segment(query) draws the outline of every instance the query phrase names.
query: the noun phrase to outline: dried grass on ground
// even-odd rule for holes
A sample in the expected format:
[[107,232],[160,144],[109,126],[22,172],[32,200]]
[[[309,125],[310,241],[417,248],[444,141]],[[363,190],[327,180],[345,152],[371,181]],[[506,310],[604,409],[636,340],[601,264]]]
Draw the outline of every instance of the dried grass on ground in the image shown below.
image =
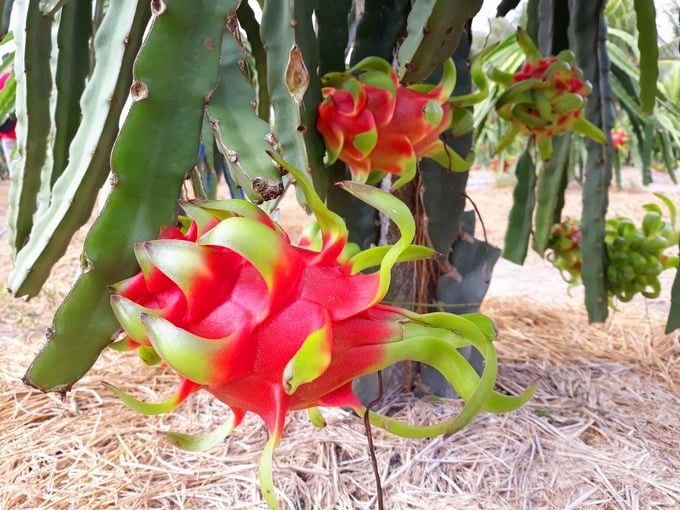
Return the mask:
[[[496,320],[499,330],[500,389],[516,393],[536,379],[540,385],[535,398],[521,410],[505,415],[482,414],[468,428],[447,440],[404,440],[376,430],[374,434],[387,509],[680,509],[680,334],[663,336],[663,317],[654,307],[626,306],[605,325],[589,326],[581,308],[553,299],[564,294],[564,284],[536,286],[536,280],[512,284],[530,291],[530,297],[497,295],[485,301],[484,310]],[[227,410],[204,394],[196,396],[172,416],[142,417],[124,407],[101,383],[107,380],[152,401],[172,393],[175,379],[161,370],[147,369],[132,356],[107,352],[62,403],[56,395],[43,395],[23,385],[19,379],[43,340],[43,330],[74,277],[78,251],[71,248],[41,296],[28,303],[0,294],[0,475],[0,509],[220,509],[263,508],[257,478],[257,464],[267,433],[258,418],[249,416],[228,441],[204,453],[184,453],[164,442],[155,431],[168,429],[199,433],[225,421]],[[326,412],[328,428],[315,430],[302,413],[293,413],[275,458],[275,481],[285,509],[344,509],[375,508],[375,485],[361,421],[340,409]],[[388,394],[381,405],[408,421],[419,424],[442,418],[459,403],[419,401]],[[510,190],[489,190],[474,193],[494,242],[501,232],[508,209]],[[613,193],[613,206],[634,215],[650,195]],[[0,252],[0,268],[4,280],[9,263],[4,242]],[[530,266],[525,276],[537,276]]]
[[[670,508],[680,507],[680,363],[680,337],[662,335],[660,318],[619,313],[607,326],[588,327],[580,310],[542,306],[527,300],[494,299],[484,309],[496,319],[502,334],[498,342],[501,388],[515,393],[537,378],[541,386],[535,398],[523,409],[507,415],[482,415],[467,429],[448,439],[407,441],[379,431],[374,432],[387,509],[407,509]],[[18,378],[30,359],[25,347],[26,334],[11,337],[4,328],[0,354],[4,361],[0,374],[0,474],[0,509],[189,508],[193,509],[262,508],[257,479],[258,457],[267,435],[261,422],[252,416],[223,444],[204,453],[185,453],[166,444],[155,430],[203,431],[225,420],[225,408],[205,395],[194,399],[174,416],[142,417],[129,410],[101,386],[103,381],[112,381],[149,399],[171,393],[175,379],[159,369],[152,374],[132,357],[108,352],[62,403],[56,396],[39,394],[23,385]],[[328,427],[316,430],[301,413],[293,414],[275,458],[275,479],[286,509],[375,508],[375,487],[361,421],[344,411],[326,412]],[[391,395],[382,404],[409,422],[424,423],[443,417],[457,402],[432,403]],[[9,301],[3,298],[1,307],[6,310]]]

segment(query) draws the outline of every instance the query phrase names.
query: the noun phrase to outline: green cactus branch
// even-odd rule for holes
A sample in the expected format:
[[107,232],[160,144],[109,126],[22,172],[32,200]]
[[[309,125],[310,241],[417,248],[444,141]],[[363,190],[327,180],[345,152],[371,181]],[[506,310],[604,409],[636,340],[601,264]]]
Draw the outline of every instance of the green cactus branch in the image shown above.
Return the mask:
[[116,8],[109,10],[95,37],[94,47],[97,61],[89,82],[80,100],[82,120],[72,142],[73,149],[70,153],[68,164],[52,189],[52,198],[44,214],[38,218],[31,232],[31,237],[17,254],[14,267],[9,279],[9,288],[17,296],[35,296],[47,278],[54,263],[64,254],[75,231],[89,219],[98,194],[110,171],[110,153],[118,132],[119,119],[130,87],[132,66],[150,16],[150,9],[135,0],[127,0]]
[[534,235],[532,247],[538,254],[543,255],[546,249],[553,225],[559,222],[562,204],[564,200],[564,192],[568,177],[570,147],[571,143],[571,133],[565,133],[553,139],[554,149],[554,155],[552,159],[544,163],[542,174],[538,182],[537,192],[536,196],[537,200],[535,215]]
[[634,0],[634,4],[638,33],[638,47],[640,55],[639,65],[640,69],[640,100],[642,110],[648,115],[652,114],[655,106],[657,93],[657,81],[659,73],[658,65],[659,53],[655,3],[647,0]]
[[353,25],[354,25],[354,41],[350,49],[350,66],[354,65],[363,59],[370,56],[376,56],[390,61],[397,42],[405,27],[405,16],[410,5],[410,0],[368,0],[364,2],[355,2]]
[[296,21],[295,28],[295,39],[302,56],[303,62],[308,74],[308,83],[300,105],[300,113],[303,136],[307,154],[308,166],[317,189],[325,189],[328,185],[328,180],[323,172],[324,168],[323,160],[325,149],[322,138],[316,128],[317,114],[317,106],[322,100],[319,72],[320,58],[319,42],[314,28],[313,15],[318,2],[314,0],[296,0],[295,4],[294,17]]
[[319,72],[321,76],[329,72],[344,69],[349,36],[349,13],[352,6],[352,0],[338,0],[331,2],[319,2],[315,10],[317,18],[318,30]]
[[93,34],[92,13],[92,0],[78,0],[65,4],[60,12],[59,25],[57,38],[58,58],[56,69],[55,82],[57,96],[54,116],[55,138],[52,146],[53,160],[50,181],[50,190],[68,164],[68,153],[70,144],[78,129],[82,115],[80,102],[90,70],[89,41]]
[[[234,33],[228,33],[223,37],[221,56],[220,81],[207,108],[207,116],[219,150],[223,154],[232,178],[251,201],[258,203],[276,198],[282,194],[283,186],[280,173],[272,164],[265,151],[273,149],[268,140],[270,136],[269,124],[258,116],[251,106],[257,94],[242,72],[244,55]],[[238,34],[238,27],[234,26],[233,31]]]
[[47,157],[51,123],[49,106],[52,84],[50,61],[44,57],[50,54],[52,19],[44,16],[40,13],[38,0],[17,0],[15,7],[15,12],[18,20],[15,38],[17,53],[15,60],[15,74],[17,81],[16,103],[18,150],[21,157],[12,172],[12,185],[10,189],[8,219],[9,235],[12,257],[21,249],[28,240],[32,226],[43,167],[48,162]]
[[[90,368],[103,348],[110,343],[118,325],[109,305],[109,292],[107,286],[134,273],[137,267],[132,251],[134,242],[155,238],[162,225],[173,223],[181,184],[196,162],[205,103],[218,81],[220,51],[226,15],[236,9],[237,1],[204,1],[188,3],[181,0],[166,0],[153,4],[153,16],[146,40],[135,61],[132,91],[133,103],[114,147],[111,160],[115,183],[109,200],[86,238],[83,256],[83,272],[69,295],[58,310],[46,345],[31,365],[24,379],[27,383],[44,391],[65,391]],[[128,7],[137,11],[138,2],[129,1]],[[139,2],[139,9],[148,9],[148,2]]]
[[[582,276],[585,289],[585,302],[590,322],[603,322],[608,316],[607,285],[605,275],[607,262],[604,241],[605,223],[608,204],[608,189],[612,178],[611,161],[611,150],[609,146],[600,144],[589,139],[585,141],[587,149],[587,158],[583,191],[582,230],[583,235],[582,242],[583,263]],[[605,3],[601,0],[593,2],[580,2],[574,0],[570,1],[570,41],[576,55],[576,61],[582,67],[585,78],[591,81],[593,89],[588,101],[586,115],[589,121],[599,126],[608,137],[612,123],[612,99],[608,76],[609,66],[606,44],[606,27],[603,10]]]
[[[265,2],[261,19],[260,36],[267,56],[267,82],[274,118],[273,130],[280,152],[287,161],[298,168],[307,169],[308,163],[303,134],[299,128],[302,124],[300,111],[296,98],[293,94],[300,94],[300,99],[304,94],[304,90],[309,83],[308,71],[302,67],[303,60],[295,39],[294,18],[295,2],[291,0],[282,0],[278,2]],[[301,81],[293,85],[287,77],[299,77]]]
[[7,35],[9,28],[11,12],[13,7],[14,0],[0,0],[0,40],[3,39]]
[[270,104],[269,92],[267,82],[267,66],[266,53],[261,40],[259,32],[259,23],[256,18],[254,12],[247,1],[242,0],[237,10],[237,15],[239,23],[246,33],[251,53],[255,63],[255,73],[254,80],[257,92],[257,112],[259,117],[269,122]]
[[456,2],[448,0],[416,0],[408,19],[408,34],[399,51],[399,72],[401,79],[407,83],[419,82],[426,78],[440,65],[451,56],[458,46],[466,23],[481,9],[482,0],[467,0]]
[[527,254],[536,197],[535,193],[536,181],[536,170],[533,157],[531,153],[531,147],[527,147],[518,160],[516,170],[517,181],[513,193],[513,205],[509,217],[504,244],[503,257],[517,264],[523,264]]
[[665,330],[665,333],[668,334],[680,328],[680,270],[676,268],[676,276],[675,276],[671,291],[671,306]]

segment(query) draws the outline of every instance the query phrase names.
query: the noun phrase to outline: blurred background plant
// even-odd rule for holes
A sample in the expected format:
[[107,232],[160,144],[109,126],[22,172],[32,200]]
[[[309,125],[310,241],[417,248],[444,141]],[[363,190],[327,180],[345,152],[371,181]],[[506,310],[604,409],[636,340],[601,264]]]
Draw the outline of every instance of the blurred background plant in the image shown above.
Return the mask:
[[[638,48],[639,35],[634,4],[625,0],[608,0],[605,9],[607,28],[607,48],[611,63],[609,76],[613,94],[613,125],[627,136],[629,145],[618,147],[613,157],[613,169],[617,187],[621,187],[620,165],[633,165],[640,168],[643,185],[652,183],[654,170],[667,173],[677,183],[676,171],[680,154],[680,26],[678,19],[680,4],[677,0],[657,1],[658,39],[658,92],[655,98],[654,116],[648,116],[641,110],[639,85],[640,77],[640,52]],[[492,85],[490,97],[475,111],[476,130],[475,135],[475,148],[478,154],[477,164],[490,169],[493,159],[499,159],[490,151],[505,130],[504,121],[498,118],[491,108],[499,91],[498,85]],[[486,57],[488,63],[504,71],[511,71],[517,68],[522,60],[519,46],[513,43],[513,24],[504,18],[495,18],[488,24],[489,32],[478,32],[473,49],[477,49],[487,41],[503,41],[503,49]],[[573,179],[582,182],[586,150],[581,139],[575,138],[572,143],[569,171]],[[527,9],[532,2],[521,1],[516,8],[514,17],[526,26],[529,17]],[[518,156],[524,148],[520,141],[503,150],[504,155]]]
[[[544,255],[553,227],[561,223],[565,189],[568,183],[575,182],[583,189],[583,212],[578,231],[584,242],[579,245],[579,260],[585,260],[585,277],[578,280],[585,285],[587,307],[591,320],[601,320],[608,315],[604,307],[609,286],[605,273],[610,261],[601,241],[607,207],[607,191],[612,176],[618,189],[622,187],[621,168],[626,165],[638,167],[642,186],[652,183],[656,172],[664,172],[673,183],[677,183],[676,169],[680,155],[680,118],[677,98],[678,68],[678,17],[680,10],[677,0],[661,2],[633,2],[618,0],[603,2],[602,22],[598,30],[597,42],[589,48],[579,48],[579,42],[572,36],[577,30],[573,17],[577,4],[568,1],[531,0],[501,2],[497,12],[521,23],[533,37],[543,55],[556,54],[565,49],[573,49],[588,79],[595,87],[594,96],[588,98],[588,112],[595,108],[603,114],[596,124],[608,133],[611,143],[606,147],[597,147],[582,137],[569,135],[554,137],[556,156],[546,163],[538,161],[531,146],[533,140],[516,140],[497,155],[492,151],[510,127],[493,109],[504,89],[493,83],[490,88],[490,97],[475,110],[475,146],[480,166],[494,170],[504,184],[510,182],[500,161],[517,159],[512,168],[515,200],[502,256],[521,265],[525,259],[529,242],[537,253]],[[523,61],[521,50],[511,33],[512,23],[496,19],[487,25],[478,25],[479,35],[475,40],[500,40],[501,45],[485,57],[488,67],[494,67],[504,72],[515,72]],[[677,313],[680,288],[677,278],[673,290],[673,314]],[[678,322],[669,319],[669,330]]]

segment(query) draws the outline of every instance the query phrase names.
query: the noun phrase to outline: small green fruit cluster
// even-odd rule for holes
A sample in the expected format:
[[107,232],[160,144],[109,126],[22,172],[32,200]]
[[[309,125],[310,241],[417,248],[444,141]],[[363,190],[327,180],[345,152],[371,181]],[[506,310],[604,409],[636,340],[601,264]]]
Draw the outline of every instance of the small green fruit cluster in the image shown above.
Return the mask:
[[[657,195],[670,208],[671,222],[663,220],[661,208],[655,204],[648,204],[644,206],[647,211],[639,228],[629,218],[621,217],[607,220],[605,230],[605,242],[608,261],[606,276],[610,301],[614,298],[622,302],[629,302],[637,293],[649,299],[658,297],[661,291],[659,276],[664,270],[676,267],[680,264],[680,256],[665,254],[667,249],[678,245],[680,233],[674,230],[675,218],[675,208],[665,196]],[[554,226],[548,245],[551,252],[547,258],[553,265],[559,269],[567,282],[572,286],[581,283],[581,270],[583,258],[580,246],[581,238],[581,226],[578,220],[568,218]]]
[[623,217],[606,221],[605,240],[609,262],[606,273],[610,294],[623,302],[629,301],[638,293],[648,298],[657,298],[661,291],[659,276],[664,270],[677,266],[680,259],[676,256],[669,256],[664,253],[666,249],[677,244],[678,234],[673,232],[673,227],[661,218],[660,210],[648,210],[643,219],[641,228],[637,227],[630,219]]
[[582,235],[579,220],[568,218],[562,222],[553,226],[552,232],[548,244],[548,248],[553,252],[547,256],[553,265],[560,270],[563,277],[571,286],[578,285],[581,281],[582,256],[580,248],[580,243]]

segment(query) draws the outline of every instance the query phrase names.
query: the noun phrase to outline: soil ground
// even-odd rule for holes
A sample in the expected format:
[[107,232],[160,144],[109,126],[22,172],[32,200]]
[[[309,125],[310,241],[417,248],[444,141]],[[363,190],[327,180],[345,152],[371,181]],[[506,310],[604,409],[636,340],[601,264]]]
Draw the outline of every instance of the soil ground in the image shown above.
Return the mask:
[[[483,415],[453,439],[408,441],[374,430],[387,508],[469,509],[635,509],[680,508],[680,335],[662,335],[663,322],[669,305],[670,272],[664,276],[664,294],[652,302],[635,301],[621,306],[605,325],[588,325],[582,309],[582,294],[577,288],[570,294],[556,269],[532,252],[523,267],[501,260],[496,266],[483,311],[493,317],[499,329],[500,389],[514,393],[539,378],[540,390],[526,407],[508,415]],[[199,432],[224,421],[224,409],[200,396],[175,416],[152,418],[135,415],[102,387],[105,379],[139,393],[147,386],[146,400],[171,393],[174,382],[166,373],[141,366],[133,357],[106,352],[65,401],[32,390],[19,382],[24,370],[44,341],[44,330],[77,274],[79,251],[84,235],[81,231],[40,295],[28,303],[0,293],[0,433],[0,509],[262,508],[257,481],[257,462],[266,434],[260,420],[250,416],[225,445],[201,454],[179,452],[152,434],[157,428]],[[275,460],[275,480],[284,508],[376,508],[374,483],[361,422],[340,409],[327,413],[328,428],[317,431],[298,413],[291,418]],[[501,247],[513,190],[488,171],[472,174],[469,191],[485,222],[489,241]],[[651,191],[662,191],[680,205],[680,189],[659,174],[653,187],[642,189],[633,169],[624,174],[625,191],[611,190],[610,215],[626,215],[639,222],[643,204],[655,201]],[[412,422],[431,421],[455,408],[458,403],[401,402],[398,397],[383,404]],[[305,217],[289,197],[282,205],[281,222],[294,238]],[[567,191],[566,214],[578,217],[580,189],[572,184]],[[0,237],[0,279],[5,282],[11,268],[7,243]],[[6,224],[7,180],[0,182],[0,232]]]

